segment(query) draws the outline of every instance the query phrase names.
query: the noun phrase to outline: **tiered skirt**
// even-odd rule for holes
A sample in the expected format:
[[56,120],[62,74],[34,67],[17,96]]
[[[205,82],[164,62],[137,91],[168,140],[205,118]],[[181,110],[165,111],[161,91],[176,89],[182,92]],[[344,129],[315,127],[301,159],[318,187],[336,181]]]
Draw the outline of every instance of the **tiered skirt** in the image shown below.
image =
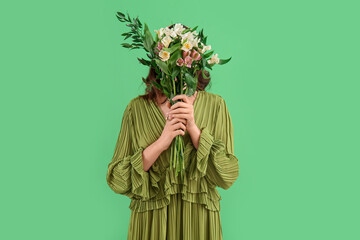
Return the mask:
[[220,213],[219,211],[213,211],[206,209],[204,205],[187,201],[182,199],[181,194],[179,193],[170,195],[170,204],[162,208],[150,210],[143,212],[139,212],[131,211],[130,219],[128,229],[127,240],[222,240],[222,231]]

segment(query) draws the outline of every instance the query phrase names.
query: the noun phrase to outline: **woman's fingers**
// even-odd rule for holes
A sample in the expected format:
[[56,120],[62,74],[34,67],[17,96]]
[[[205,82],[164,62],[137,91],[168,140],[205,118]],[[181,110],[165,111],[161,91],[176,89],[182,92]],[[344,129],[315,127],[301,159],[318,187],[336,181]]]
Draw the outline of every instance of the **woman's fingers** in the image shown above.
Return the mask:
[[172,125],[178,123],[176,122],[181,122],[185,124],[186,124],[186,119],[182,118],[178,118],[176,117],[174,118],[175,117],[169,119],[169,120],[171,124]]
[[181,129],[185,132],[186,130],[186,121],[185,119],[175,118],[171,120],[170,121],[172,130],[176,130],[180,128]]
[[176,103],[170,107],[170,110],[172,110],[176,109],[180,107],[186,108],[190,106],[189,105],[188,103],[182,102],[181,101]]
[[173,117],[186,119],[186,121],[189,116],[189,114],[187,113],[176,113],[178,114],[173,114],[169,117],[172,118]]
[[173,114],[182,113],[190,113],[192,110],[191,109],[179,107],[179,108],[169,111],[169,116],[172,116]]
[[184,132],[186,131],[186,127],[184,123],[180,122],[177,123],[172,126],[176,129],[177,129],[181,128]]
[[174,101],[175,101],[179,99],[181,99],[186,103],[190,103],[190,101],[189,97],[185,94],[179,94],[181,95],[177,95],[171,99]]

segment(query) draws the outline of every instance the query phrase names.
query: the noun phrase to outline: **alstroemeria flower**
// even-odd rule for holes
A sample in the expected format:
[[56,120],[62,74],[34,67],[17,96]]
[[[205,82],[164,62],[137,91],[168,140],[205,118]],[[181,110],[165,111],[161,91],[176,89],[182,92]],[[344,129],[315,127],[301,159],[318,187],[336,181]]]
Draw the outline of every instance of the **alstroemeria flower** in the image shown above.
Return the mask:
[[169,36],[165,36],[161,41],[161,42],[164,46],[166,49],[169,45],[173,40],[170,36]]
[[170,53],[169,52],[165,50],[161,50],[161,53],[160,51],[159,55],[162,61],[167,61],[169,59],[170,55]]
[[162,28],[158,30],[154,30],[157,34],[160,40],[161,38],[162,40],[162,37],[164,33],[165,28]]
[[159,41],[156,48],[154,49],[158,49],[160,52],[162,50],[164,46],[163,45],[160,41]]
[[181,43],[185,43],[184,42],[186,39],[188,43],[189,42],[192,46],[193,47],[198,47],[198,43],[200,42],[200,39],[195,36],[197,35],[194,35],[195,30],[194,32],[187,32],[184,34],[179,35],[181,36]]
[[182,34],[182,31],[186,30],[185,29],[181,23],[176,23],[174,27],[174,32],[178,35]]
[[176,62],[177,66],[183,66],[184,62],[185,61],[181,58],[178,58]]
[[183,63],[187,66],[185,67],[191,68],[191,63],[192,65],[193,59],[189,56],[188,55],[185,59],[185,63]]
[[190,41],[186,41],[188,42],[185,42],[181,48],[181,50],[188,51],[190,51],[193,47],[192,43]]
[[191,55],[190,54],[190,51],[183,51],[182,56],[184,60],[187,56]]
[[200,60],[201,58],[200,52],[199,54],[195,49],[193,49],[191,55],[192,58],[196,61]]
[[198,49],[199,52],[202,53],[207,52],[205,51],[211,50],[211,45],[204,45],[202,42],[201,44],[203,48],[202,49]]
[[207,61],[209,64],[215,63],[218,64],[220,59],[218,58],[218,54],[217,53],[215,54],[211,57],[212,58]]
[[166,36],[170,36],[174,38],[178,36],[177,35],[173,28],[169,29],[171,28],[167,27],[164,29],[164,32]]

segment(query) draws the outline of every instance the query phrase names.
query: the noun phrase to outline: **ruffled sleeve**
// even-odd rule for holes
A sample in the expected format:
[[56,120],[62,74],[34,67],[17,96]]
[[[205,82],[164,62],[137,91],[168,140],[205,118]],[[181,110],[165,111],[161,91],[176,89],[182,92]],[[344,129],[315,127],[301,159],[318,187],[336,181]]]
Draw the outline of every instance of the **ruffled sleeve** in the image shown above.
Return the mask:
[[115,147],[114,153],[111,161],[108,165],[107,176],[107,183],[112,190],[116,193],[128,196],[130,198],[147,200],[155,196],[159,190],[158,182],[160,177],[157,172],[152,170],[145,171],[143,167],[143,160],[142,153],[144,149],[143,146],[133,150],[134,143],[133,145],[132,132],[133,126],[131,102],[130,101],[124,112],[122,119],[121,127]]
[[224,99],[220,98],[217,112],[215,120],[215,126],[213,132],[206,126],[200,128],[201,132],[199,141],[199,145],[194,159],[196,167],[194,167],[190,173],[190,179],[198,179],[204,176],[211,185],[220,187],[224,189],[227,189],[235,182],[239,175],[239,167],[238,160],[234,153],[233,129],[232,120]]

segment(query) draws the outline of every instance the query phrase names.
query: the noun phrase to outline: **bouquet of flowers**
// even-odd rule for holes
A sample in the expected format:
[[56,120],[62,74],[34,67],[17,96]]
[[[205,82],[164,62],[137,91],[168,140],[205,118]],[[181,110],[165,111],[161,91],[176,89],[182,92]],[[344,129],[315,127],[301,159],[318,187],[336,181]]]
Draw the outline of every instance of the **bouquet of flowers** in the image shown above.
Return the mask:
[[[221,65],[230,61],[231,57],[227,59],[219,59],[218,54],[211,50],[211,45],[206,45],[207,37],[204,36],[203,29],[197,33],[196,30],[198,26],[191,29],[180,23],[173,24],[167,27],[154,30],[156,34],[154,39],[146,23],[142,24],[138,17],[131,19],[127,12],[127,16],[119,11],[116,16],[120,22],[127,22],[126,26],[130,27],[132,31],[123,33],[122,36],[125,36],[124,40],[131,37],[133,43],[122,43],[123,47],[131,49],[145,49],[148,59],[138,58],[139,62],[144,65],[153,67],[154,68],[160,83],[153,81],[148,87],[150,88],[154,86],[164,93],[172,105],[181,100],[172,101],[173,97],[179,94],[185,94],[190,97],[195,93],[197,85],[197,71],[201,70],[203,78],[208,79],[204,72],[206,67],[211,70],[215,64]],[[171,150],[170,169],[176,168],[176,177],[180,173],[183,182],[183,171],[185,170],[184,161],[184,143],[182,135],[177,135],[171,146]]]

